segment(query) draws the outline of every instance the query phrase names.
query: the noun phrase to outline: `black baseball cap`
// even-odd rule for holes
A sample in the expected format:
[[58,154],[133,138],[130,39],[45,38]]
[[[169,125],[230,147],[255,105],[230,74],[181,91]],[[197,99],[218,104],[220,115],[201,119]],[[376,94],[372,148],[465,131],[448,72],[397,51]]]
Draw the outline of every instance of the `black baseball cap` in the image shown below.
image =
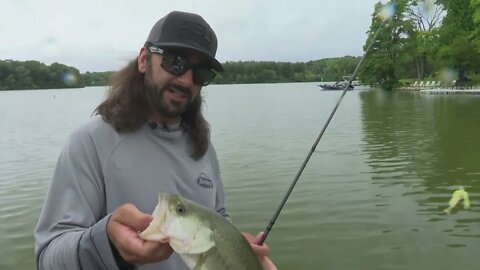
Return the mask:
[[222,71],[224,70],[220,62],[215,57],[217,46],[217,38],[213,30],[207,22],[199,15],[191,13],[177,11],[173,11],[162,18],[154,25],[146,41],[146,42],[163,49],[174,48],[187,48],[198,52],[207,57],[210,61],[211,68],[218,71]]

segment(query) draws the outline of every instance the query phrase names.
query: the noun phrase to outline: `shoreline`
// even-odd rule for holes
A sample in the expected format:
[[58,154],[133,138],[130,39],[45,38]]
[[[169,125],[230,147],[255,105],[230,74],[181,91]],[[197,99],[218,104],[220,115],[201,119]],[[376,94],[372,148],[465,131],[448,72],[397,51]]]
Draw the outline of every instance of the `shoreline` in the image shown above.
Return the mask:
[[437,88],[432,89],[420,88],[413,89],[411,88],[401,88],[397,89],[400,91],[413,92],[418,92],[422,94],[463,94],[480,95],[480,88],[476,87],[468,89]]

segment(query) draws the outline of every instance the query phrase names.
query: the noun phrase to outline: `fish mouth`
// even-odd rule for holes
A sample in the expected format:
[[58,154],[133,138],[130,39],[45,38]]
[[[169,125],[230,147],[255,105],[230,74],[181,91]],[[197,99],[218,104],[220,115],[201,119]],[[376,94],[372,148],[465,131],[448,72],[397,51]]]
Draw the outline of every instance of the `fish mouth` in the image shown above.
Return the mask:
[[167,197],[163,194],[159,194],[159,202],[152,213],[153,219],[147,228],[139,234],[140,238],[147,240],[151,240],[166,243],[164,242],[169,242],[170,239],[164,231],[163,228],[167,222],[171,224],[171,219],[168,218],[168,202]]
[[215,244],[211,237],[212,232],[207,225],[199,221],[194,212],[193,215],[182,216],[175,212],[174,206],[178,201],[178,196],[160,193],[159,196],[159,202],[152,213],[153,219],[147,228],[138,235],[142,239],[164,243],[168,243],[177,254],[200,254],[205,252],[212,248]]
[[[163,193],[159,195],[158,213],[159,221],[158,219],[159,225],[159,230],[163,232],[161,229],[166,224],[168,215],[168,199]],[[154,212],[154,217],[155,215],[155,210]],[[172,221],[168,222],[171,223],[171,222]]]

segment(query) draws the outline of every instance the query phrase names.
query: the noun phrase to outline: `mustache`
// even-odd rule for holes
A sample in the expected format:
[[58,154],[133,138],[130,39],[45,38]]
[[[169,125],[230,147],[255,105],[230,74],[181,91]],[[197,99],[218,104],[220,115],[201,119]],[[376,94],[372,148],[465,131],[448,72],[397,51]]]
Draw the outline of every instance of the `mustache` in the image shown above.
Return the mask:
[[172,89],[181,92],[190,97],[192,96],[192,92],[188,87],[184,87],[180,85],[176,84],[171,84],[171,83],[164,86],[163,90],[170,89]]

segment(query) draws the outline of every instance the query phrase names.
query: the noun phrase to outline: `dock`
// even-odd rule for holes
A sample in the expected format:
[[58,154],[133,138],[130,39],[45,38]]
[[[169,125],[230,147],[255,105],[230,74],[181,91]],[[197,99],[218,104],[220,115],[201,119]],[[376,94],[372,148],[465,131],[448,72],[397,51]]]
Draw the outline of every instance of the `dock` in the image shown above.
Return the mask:
[[421,94],[465,94],[476,95],[480,95],[480,89],[455,89],[439,88],[437,89],[427,89],[419,90]]

